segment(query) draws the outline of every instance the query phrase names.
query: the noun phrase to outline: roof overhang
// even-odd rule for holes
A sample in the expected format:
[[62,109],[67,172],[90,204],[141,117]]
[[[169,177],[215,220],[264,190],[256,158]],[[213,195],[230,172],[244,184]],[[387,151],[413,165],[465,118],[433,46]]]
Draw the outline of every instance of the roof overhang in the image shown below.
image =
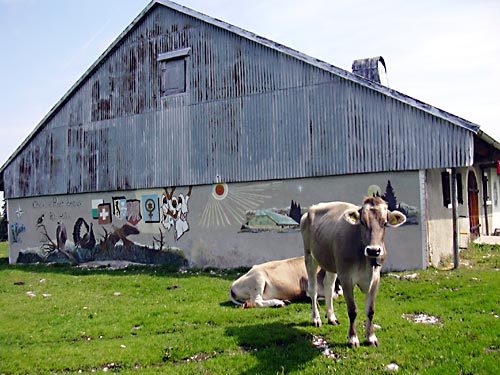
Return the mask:
[[58,102],[54,106],[14,152],[0,168],[0,190],[3,190],[3,173],[7,167],[26,146],[30,141],[58,111],[64,104],[104,61],[111,52],[119,45],[121,41],[145,16],[151,9],[158,5],[164,6],[218,27],[275,50],[288,55],[348,80],[381,93],[386,96],[428,113],[436,117],[449,121],[455,125],[466,129],[476,134],[487,143],[491,144],[487,139],[493,139],[487,135],[482,136],[478,125],[435,107],[365,78],[280,44],[235,26],[186,7],[167,0],[153,0],[146,7],[98,58]]
[[484,132],[480,130],[474,138],[474,164],[490,164],[495,163],[500,160],[500,143]]

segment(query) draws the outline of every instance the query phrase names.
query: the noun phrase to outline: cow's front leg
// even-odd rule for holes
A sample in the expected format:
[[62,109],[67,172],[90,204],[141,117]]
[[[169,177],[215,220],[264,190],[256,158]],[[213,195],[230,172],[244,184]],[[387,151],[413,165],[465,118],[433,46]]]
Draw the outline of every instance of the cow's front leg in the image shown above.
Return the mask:
[[352,283],[350,280],[347,282],[341,279],[344,291],[344,297],[346,302],[348,315],[350,322],[348,334],[348,340],[347,345],[351,348],[360,346],[359,340],[356,331],[355,326],[355,322],[357,315],[357,309],[354,298],[354,288]]
[[317,288],[317,273],[318,265],[316,261],[311,254],[306,252],[305,255],[305,263],[308,276],[308,293],[311,299],[312,307],[312,321],[314,326],[319,327],[322,325],[318,307]]
[[366,302],[365,311],[367,319],[366,326],[366,336],[367,344],[373,346],[378,346],[378,340],[374,332],[373,320],[375,304],[375,299],[378,288],[378,282],[376,285],[372,285],[372,287],[366,295]]
[[337,274],[335,273],[326,272],[324,280],[324,289],[326,301],[327,311],[326,319],[327,318],[329,324],[334,325],[339,325],[339,322],[336,317],[334,311],[333,302],[335,283],[337,278]]

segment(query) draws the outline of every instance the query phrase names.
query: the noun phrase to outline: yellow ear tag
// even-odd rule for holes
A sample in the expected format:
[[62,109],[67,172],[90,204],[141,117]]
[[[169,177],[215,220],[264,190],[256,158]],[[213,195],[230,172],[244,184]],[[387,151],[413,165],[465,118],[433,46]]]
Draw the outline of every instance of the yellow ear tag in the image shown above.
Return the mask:
[[353,224],[357,223],[358,219],[357,215],[355,215],[357,214],[353,212],[349,214],[349,219]]
[[397,225],[398,224],[398,220],[397,217],[393,216],[390,222],[392,226],[393,225]]

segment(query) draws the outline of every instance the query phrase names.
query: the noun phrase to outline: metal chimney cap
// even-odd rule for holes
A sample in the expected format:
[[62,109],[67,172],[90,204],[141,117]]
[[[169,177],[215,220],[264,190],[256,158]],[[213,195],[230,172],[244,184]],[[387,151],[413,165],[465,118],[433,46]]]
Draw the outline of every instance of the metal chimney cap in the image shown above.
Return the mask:
[[385,61],[382,56],[378,56],[374,57],[355,60],[352,65],[352,72],[367,79],[372,81],[383,85],[388,87],[387,72]]

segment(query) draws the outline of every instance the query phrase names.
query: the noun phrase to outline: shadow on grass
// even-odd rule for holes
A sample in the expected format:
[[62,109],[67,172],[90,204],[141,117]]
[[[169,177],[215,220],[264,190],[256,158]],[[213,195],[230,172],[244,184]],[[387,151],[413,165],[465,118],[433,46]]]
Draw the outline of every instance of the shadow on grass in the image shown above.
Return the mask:
[[262,374],[267,373],[271,374],[292,372],[305,367],[307,363],[320,355],[319,351],[312,347],[311,338],[308,334],[296,328],[296,326],[291,324],[273,323],[268,324],[230,327],[226,330],[226,334],[237,338],[239,345],[243,353],[248,353],[257,359],[258,364],[244,373],[249,374]]
[[228,300],[227,301],[221,302],[219,304],[220,307],[227,307],[236,308],[240,308],[240,306],[235,305],[232,301]]
[[7,257],[0,257],[0,268],[5,268],[9,266],[9,261]]
[[242,269],[246,272],[249,268],[224,269],[221,270],[209,268],[205,269],[193,269],[189,268],[181,272],[179,267],[166,264],[142,264],[132,263],[123,267],[113,268],[113,261],[102,261],[102,266],[86,267],[84,263],[80,264],[58,263],[18,263],[14,265],[10,265],[7,257],[0,257],[0,272],[14,269],[18,271],[33,273],[46,273],[63,274],[75,276],[96,275],[104,274],[116,276],[124,276],[138,274],[161,276],[172,276],[178,278],[189,278],[195,276],[201,276],[229,280],[234,280],[239,277],[243,273]]
[[170,261],[155,263],[131,261],[127,258],[114,259],[76,263],[64,262],[18,262],[14,265],[9,265],[8,250],[7,243],[0,241],[0,272],[13,269],[26,272],[35,273],[50,273],[83,276],[86,275],[105,274],[117,276],[138,274],[142,274],[160,276],[174,276],[178,278],[188,278],[194,276],[199,276],[210,277],[219,279],[234,280],[249,270],[249,267],[240,267],[231,269],[203,268],[191,268],[186,264],[182,264],[182,259],[173,258],[171,263]]

